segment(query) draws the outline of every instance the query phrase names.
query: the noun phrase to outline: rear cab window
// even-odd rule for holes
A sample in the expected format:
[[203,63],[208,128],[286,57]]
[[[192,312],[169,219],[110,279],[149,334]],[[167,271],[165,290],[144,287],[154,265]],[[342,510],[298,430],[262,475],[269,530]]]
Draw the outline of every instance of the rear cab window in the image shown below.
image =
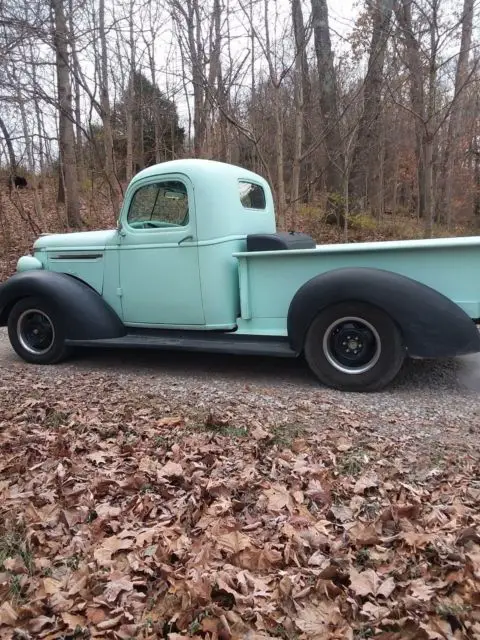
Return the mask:
[[266,208],[266,201],[264,189],[259,185],[252,182],[241,180],[239,183],[239,194],[241,203],[244,208],[248,209],[265,210]]

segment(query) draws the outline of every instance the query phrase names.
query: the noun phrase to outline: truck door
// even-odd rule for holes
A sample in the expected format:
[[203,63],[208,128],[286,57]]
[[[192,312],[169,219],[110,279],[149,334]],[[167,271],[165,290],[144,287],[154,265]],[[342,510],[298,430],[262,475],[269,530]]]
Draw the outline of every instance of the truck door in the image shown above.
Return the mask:
[[185,176],[164,176],[147,178],[132,195],[124,210],[119,248],[120,286],[124,323],[132,325],[161,325],[185,327],[205,324],[201,293],[193,186]]

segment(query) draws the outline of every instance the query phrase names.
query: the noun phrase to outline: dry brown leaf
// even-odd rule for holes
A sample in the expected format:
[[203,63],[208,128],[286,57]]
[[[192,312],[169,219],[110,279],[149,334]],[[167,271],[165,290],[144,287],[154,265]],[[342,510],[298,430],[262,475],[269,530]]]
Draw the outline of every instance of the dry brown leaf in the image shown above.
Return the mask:
[[108,618],[107,614],[104,609],[97,607],[89,607],[86,611],[86,616],[89,622],[96,625]]
[[354,487],[354,494],[363,494],[367,489],[374,488],[378,487],[379,483],[378,475],[374,471],[370,471],[359,478],[356,483]]
[[68,599],[64,597],[63,593],[57,591],[49,600],[49,604],[52,610],[56,613],[58,613],[71,610],[74,603],[73,599]]
[[49,617],[42,615],[34,618],[28,621],[28,630],[34,634],[38,634],[48,626],[53,626],[55,622],[55,616]]
[[379,621],[389,615],[390,610],[389,607],[377,605],[369,601],[368,601],[363,604],[361,612],[371,620]]
[[424,580],[418,579],[411,582],[409,587],[411,592],[412,596],[418,600],[423,601],[430,601],[434,593],[434,589],[426,584]]
[[382,582],[375,595],[380,596],[387,598],[392,594],[396,587],[395,582],[393,577],[389,577],[384,581]]
[[53,595],[59,592],[62,588],[62,582],[49,577],[43,579],[43,586],[45,593],[49,595]]
[[353,513],[352,509],[344,505],[332,505],[330,509],[334,517],[342,523],[346,522],[350,522],[353,518]]
[[215,541],[217,546],[229,554],[236,554],[252,547],[252,541],[249,536],[238,531],[233,531],[231,532],[224,533],[215,537]]
[[268,499],[267,508],[270,511],[275,512],[279,512],[286,508],[291,512],[294,510],[294,502],[290,493],[284,486],[279,485],[275,485],[265,491],[265,495]]
[[7,600],[0,605],[0,625],[4,625],[11,626],[15,625],[18,618],[18,616],[11,604]]
[[392,577],[387,578],[386,580],[382,581],[379,575],[372,569],[368,569],[362,572],[358,572],[353,566],[350,571],[350,588],[359,596],[366,596],[370,594],[377,596],[381,596],[388,598],[395,589],[395,583]]
[[68,627],[70,629],[75,630],[77,627],[82,628],[85,626],[86,621],[82,616],[76,615],[71,614],[66,612],[62,612],[61,617],[63,621]]
[[133,583],[126,578],[121,578],[116,580],[110,581],[107,584],[104,593],[104,597],[107,603],[113,603],[117,598],[121,592],[129,592],[133,590]]
[[112,536],[103,540],[101,547],[94,551],[94,558],[100,566],[107,566],[111,563],[112,555],[121,550],[129,549],[134,545],[134,540],[130,538],[126,538],[122,539],[117,536]]
[[265,430],[260,426],[257,426],[252,432],[251,430],[251,434],[254,439],[258,441],[263,440],[270,438],[271,438],[271,434]]
[[117,626],[123,618],[124,613],[121,613],[121,614],[113,618],[111,618],[104,620],[100,622],[96,625],[99,630],[106,630],[111,629]]
[[13,573],[26,573],[27,570],[23,561],[18,555],[14,558],[6,558],[3,562],[3,567],[7,570]]
[[159,476],[168,477],[183,477],[184,473],[183,469],[181,465],[173,461],[169,461],[160,469],[156,472]]
[[182,417],[178,416],[172,417],[174,416],[170,417],[166,417],[158,420],[156,424],[157,424],[157,427],[171,426],[180,426],[184,423],[184,419]]
[[361,522],[356,522],[354,525],[348,528],[348,535],[354,544],[361,546],[375,545],[379,543],[380,539],[378,534],[374,525],[366,525]]
[[307,638],[314,640],[326,640],[331,637],[331,626],[338,626],[341,620],[341,616],[337,605],[326,601],[322,601],[315,605],[311,604],[298,610],[295,620],[295,624],[299,629],[305,633]]

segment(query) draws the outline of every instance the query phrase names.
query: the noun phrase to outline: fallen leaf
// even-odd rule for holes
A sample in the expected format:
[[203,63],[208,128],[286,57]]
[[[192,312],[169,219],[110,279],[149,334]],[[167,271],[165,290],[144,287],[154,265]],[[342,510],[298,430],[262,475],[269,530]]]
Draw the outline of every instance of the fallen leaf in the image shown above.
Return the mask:
[[49,577],[43,579],[43,587],[45,591],[49,595],[53,595],[59,592],[62,588],[62,582]]
[[353,566],[350,571],[350,587],[358,596],[366,596],[370,594],[377,596],[389,597],[395,588],[394,578],[390,577],[383,581],[381,579],[379,575],[372,569],[368,569],[362,572],[358,572]]
[[341,620],[341,616],[337,605],[322,600],[318,605],[308,605],[304,608],[298,610],[295,620],[295,625],[306,634],[307,638],[316,639],[325,639],[329,638],[329,627],[332,625],[338,625]]
[[75,615],[65,612],[61,613],[61,617],[64,623],[71,629],[75,630],[77,627],[82,628],[85,626],[85,619],[81,616]]
[[134,539],[129,538],[122,539],[116,536],[112,536],[103,540],[101,547],[95,550],[93,555],[95,559],[100,566],[107,566],[111,563],[112,555],[121,550],[131,549],[134,543]]
[[435,591],[429,586],[421,579],[418,579],[411,582],[409,586],[412,596],[418,600],[428,602],[426,601],[430,601]]
[[111,629],[115,627],[119,624],[122,619],[124,614],[122,612],[121,614],[113,618],[111,618],[104,620],[96,625],[99,630],[106,630]]
[[169,461],[160,469],[156,472],[159,476],[170,477],[183,477],[184,473],[183,469],[181,465],[172,461]]
[[133,590],[133,583],[125,578],[119,578],[121,579],[114,580],[107,583],[104,593],[104,597],[107,602],[112,603],[116,600],[120,593],[124,591],[129,592]]
[[271,438],[271,434],[265,430],[260,426],[257,426],[251,433],[252,437],[257,441],[266,439]]
[[330,510],[335,518],[341,522],[350,522],[353,518],[353,513],[352,509],[344,505],[332,505]]
[[236,554],[252,547],[252,542],[249,536],[238,531],[233,531],[216,536],[215,541],[218,547],[230,554]]
[[160,419],[156,422],[158,427],[171,426],[179,426],[183,424],[185,420],[181,417],[177,416],[173,417],[167,417]]
[[265,491],[265,495],[268,497],[267,510],[274,512],[279,512],[286,508],[290,511],[293,511],[294,507],[294,502],[290,493],[284,486],[276,485]]
[[89,607],[86,611],[86,616],[89,622],[95,625],[107,619],[107,615],[103,608],[96,607]]
[[354,487],[354,494],[362,494],[368,489],[372,488],[376,488],[379,484],[379,480],[377,474],[373,471],[372,471],[361,476],[357,481]]
[[18,618],[17,614],[9,602],[5,600],[0,606],[0,625],[14,626]]

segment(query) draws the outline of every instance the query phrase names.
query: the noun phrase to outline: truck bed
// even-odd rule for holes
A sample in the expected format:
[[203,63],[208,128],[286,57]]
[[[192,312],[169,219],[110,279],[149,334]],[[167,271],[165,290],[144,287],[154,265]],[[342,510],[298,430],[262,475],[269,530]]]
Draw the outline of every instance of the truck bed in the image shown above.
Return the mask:
[[455,238],[318,245],[313,249],[248,252],[238,252],[233,255],[238,259],[241,308],[240,331],[286,335],[286,320],[290,301],[295,293],[308,279],[331,270],[346,267],[370,267],[387,270],[409,277],[435,289],[456,303],[473,319],[480,319],[480,236]]

